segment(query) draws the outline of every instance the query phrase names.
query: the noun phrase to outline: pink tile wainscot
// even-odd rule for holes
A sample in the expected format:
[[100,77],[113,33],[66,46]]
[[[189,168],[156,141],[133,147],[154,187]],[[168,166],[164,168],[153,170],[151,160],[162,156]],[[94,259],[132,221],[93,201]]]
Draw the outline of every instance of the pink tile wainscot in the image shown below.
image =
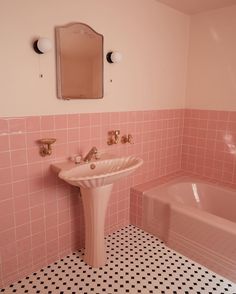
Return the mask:
[[197,110],[185,109],[184,130],[183,142],[182,165],[183,169],[215,180],[223,183],[236,184],[236,111],[219,111]]
[[[49,169],[52,162],[64,160],[74,154],[80,153],[85,154],[94,144],[100,150],[122,155],[136,155],[144,159],[144,165],[135,174],[116,183],[110,201],[106,219],[106,234],[110,233],[129,223],[131,218],[131,223],[140,226],[142,221],[141,213],[142,205],[142,198],[139,193],[132,191],[130,204],[130,187],[148,182],[177,171],[182,170],[203,176],[209,180],[232,186],[236,186],[236,112],[199,110],[190,109],[184,110],[167,110],[105,113],[38,116],[0,119],[0,213],[1,217],[0,236],[0,288],[46,265],[76,249],[84,247],[84,225],[82,204],[76,188],[72,188],[58,179]],[[135,145],[125,145],[107,146],[107,132],[113,129],[121,129],[121,135],[131,133],[134,138]],[[50,136],[57,137],[58,141],[54,144],[52,157],[40,158],[36,139]],[[25,262],[26,268],[21,267]]]
[[[0,233],[0,288],[42,267],[75,250],[83,247],[84,241],[84,226],[83,211],[78,189],[71,187],[56,177],[50,170],[50,163],[57,161],[62,161],[72,155],[80,153],[84,154],[94,145],[100,150],[120,155],[135,155],[144,159],[144,165],[134,174],[127,178],[121,180],[115,184],[107,212],[106,223],[106,234],[110,233],[124,226],[129,224],[130,198],[130,187],[176,171],[181,168],[181,157],[184,110],[167,110],[127,112],[84,114],[58,115],[11,118],[0,118],[0,214],[1,218]],[[134,136],[134,144],[107,146],[107,132],[114,129],[120,129],[122,135],[130,133]],[[39,150],[36,140],[45,137],[56,137],[58,141],[54,144],[52,156],[43,158],[39,155]]]

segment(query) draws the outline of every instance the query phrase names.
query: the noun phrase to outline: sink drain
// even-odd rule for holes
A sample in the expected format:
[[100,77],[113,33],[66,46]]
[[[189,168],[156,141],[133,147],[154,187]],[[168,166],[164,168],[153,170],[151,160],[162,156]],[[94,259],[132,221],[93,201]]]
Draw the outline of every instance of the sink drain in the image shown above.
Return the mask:
[[95,169],[96,167],[96,165],[92,163],[90,166],[91,169]]

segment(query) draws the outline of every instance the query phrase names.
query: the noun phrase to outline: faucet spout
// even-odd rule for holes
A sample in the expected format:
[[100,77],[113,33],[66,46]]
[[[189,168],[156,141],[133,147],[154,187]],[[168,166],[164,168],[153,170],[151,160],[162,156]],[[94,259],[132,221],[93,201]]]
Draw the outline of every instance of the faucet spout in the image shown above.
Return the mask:
[[91,148],[91,149],[88,153],[84,158],[84,162],[90,162],[91,161],[93,157],[95,157],[98,151],[96,147],[95,146]]

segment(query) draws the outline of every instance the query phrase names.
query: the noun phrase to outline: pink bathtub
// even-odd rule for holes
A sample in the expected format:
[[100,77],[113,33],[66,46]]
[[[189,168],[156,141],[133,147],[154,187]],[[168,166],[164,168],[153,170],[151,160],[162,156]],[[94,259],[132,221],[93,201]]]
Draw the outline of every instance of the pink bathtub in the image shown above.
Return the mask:
[[233,281],[236,282],[236,191],[227,188],[223,188],[215,185],[184,177],[156,187],[144,192],[142,202],[142,225],[143,229],[155,235],[164,241],[168,246]]

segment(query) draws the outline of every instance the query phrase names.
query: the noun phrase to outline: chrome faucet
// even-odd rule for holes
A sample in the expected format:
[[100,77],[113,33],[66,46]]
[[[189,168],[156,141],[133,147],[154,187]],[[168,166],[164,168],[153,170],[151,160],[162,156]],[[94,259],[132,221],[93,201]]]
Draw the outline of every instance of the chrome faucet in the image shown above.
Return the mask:
[[96,157],[96,153],[97,155],[98,151],[96,147],[92,147],[90,151],[88,153],[84,158],[83,161],[86,162],[90,162],[94,156],[95,159]]

